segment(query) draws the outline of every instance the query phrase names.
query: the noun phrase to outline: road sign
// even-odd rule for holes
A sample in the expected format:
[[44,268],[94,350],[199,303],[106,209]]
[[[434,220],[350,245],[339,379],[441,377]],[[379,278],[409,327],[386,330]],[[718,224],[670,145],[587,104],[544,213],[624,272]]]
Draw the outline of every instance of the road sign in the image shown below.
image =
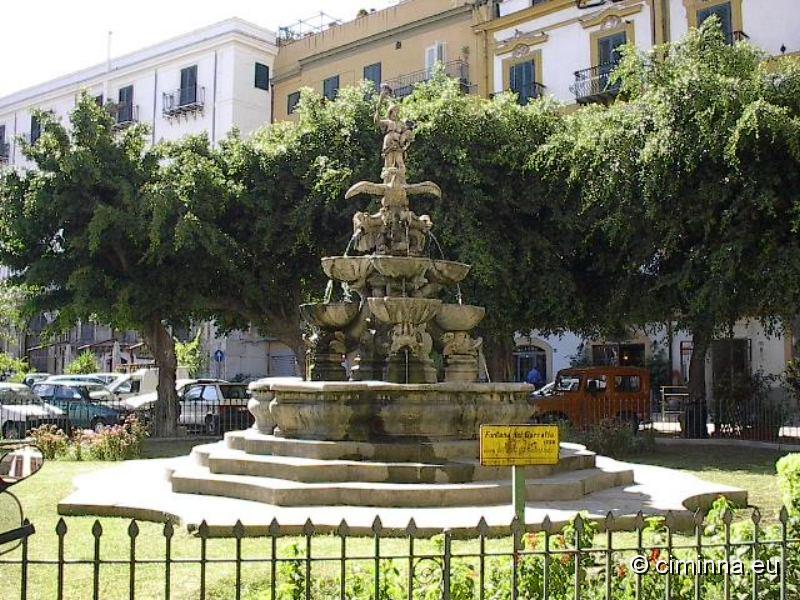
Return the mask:
[[225,355],[223,351],[221,350],[217,350],[214,354],[214,358],[215,362],[220,363],[224,362]]
[[559,463],[559,431],[557,425],[481,425],[480,430],[480,463],[484,466],[510,466],[555,465]]

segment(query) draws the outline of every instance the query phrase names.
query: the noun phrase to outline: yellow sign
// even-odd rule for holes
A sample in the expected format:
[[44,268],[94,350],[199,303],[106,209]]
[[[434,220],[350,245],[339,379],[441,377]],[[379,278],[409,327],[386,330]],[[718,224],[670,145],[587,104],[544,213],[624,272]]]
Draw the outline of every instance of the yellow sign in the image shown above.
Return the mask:
[[484,466],[507,466],[552,465],[558,464],[559,458],[559,431],[556,425],[481,425],[480,430],[480,463]]

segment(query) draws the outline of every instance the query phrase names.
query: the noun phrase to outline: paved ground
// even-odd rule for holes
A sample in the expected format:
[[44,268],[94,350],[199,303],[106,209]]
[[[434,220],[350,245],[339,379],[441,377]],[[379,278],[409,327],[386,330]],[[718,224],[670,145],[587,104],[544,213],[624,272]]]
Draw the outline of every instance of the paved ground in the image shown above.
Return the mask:
[[[192,530],[205,520],[213,535],[229,535],[235,522],[240,519],[249,535],[263,535],[274,518],[280,525],[282,533],[299,533],[309,517],[319,531],[335,530],[344,518],[353,533],[368,533],[376,517],[380,517],[384,531],[403,532],[412,517],[422,534],[434,534],[448,527],[457,535],[474,529],[482,516],[495,534],[506,533],[513,513],[510,505],[471,507],[425,508],[381,508],[341,506],[284,507],[228,498],[173,493],[168,478],[168,472],[190,466],[190,457],[126,462],[114,467],[76,478],[76,491],[58,505],[62,515],[114,516],[161,521],[170,515]],[[597,457],[597,467],[605,469],[632,468],[635,484],[592,493],[579,500],[527,504],[526,522],[531,529],[540,528],[546,515],[556,527],[565,524],[579,511],[588,511],[593,518],[603,518],[610,510],[619,528],[631,528],[634,517],[639,510],[648,515],[671,512],[686,529],[691,526],[692,511],[698,506],[707,506],[717,497],[723,494],[737,503],[747,504],[746,491],[719,484],[708,483],[693,476],[661,467],[620,463],[604,457]]]

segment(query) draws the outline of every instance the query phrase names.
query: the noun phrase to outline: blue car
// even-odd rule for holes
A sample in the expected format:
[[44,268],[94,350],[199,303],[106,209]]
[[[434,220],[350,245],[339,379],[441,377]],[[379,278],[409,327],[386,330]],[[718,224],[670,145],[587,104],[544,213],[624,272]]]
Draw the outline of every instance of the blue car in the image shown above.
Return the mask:
[[45,402],[62,410],[66,414],[70,429],[91,429],[98,432],[109,426],[123,423],[127,412],[94,399],[88,387],[80,382],[41,382],[33,385],[32,391]]

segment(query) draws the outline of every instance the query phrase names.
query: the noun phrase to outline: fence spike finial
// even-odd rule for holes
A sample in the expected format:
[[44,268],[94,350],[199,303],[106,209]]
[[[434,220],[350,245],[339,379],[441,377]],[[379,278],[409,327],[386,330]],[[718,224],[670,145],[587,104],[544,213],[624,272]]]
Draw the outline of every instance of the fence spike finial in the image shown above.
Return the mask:
[[244,525],[242,524],[241,520],[237,519],[237,520],[233,527],[232,532],[235,539],[241,539],[244,537],[245,531]]
[[413,517],[409,521],[405,529],[405,532],[408,537],[416,537],[418,530],[417,526]]
[[349,536],[350,532],[350,528],[345,519],[342,519],[337,529],[337,535],[343,538]]
[[542,522],[542,530],[548,534],[552,532],[553,525],[549,515],[545,515],[545,516]]
[[676,527],[676,519],[675,515],[672,510],[668,510],[665,516],[665,526],[670,530],[674,530]]
[[785,505],[781,507],[781,509],[779,513],[779,520],[783,525],[787,524],[789,518],[788,511]]
[[163,530],[163,536],[166,538],[172,538],[174,534],[174,526],[172,520],[168,518],[165,522]]
[[606,515],[604,524],[607,531],[613,531],[615,526],[615,519],[613,511],[609,510]]
[[703,525],[705,518],[705,514],[702,510],[698,508],[695,512],[693,516],[694,523],[696,527],[700,527]]
[[128,534],[130,538],[135,538],[139,535],[140,531],[137,521],[134,519],[132,519],[129,525],[128,530]]
[[484,517],[482,516],[479,521],[477,525],[477,530],[480,535],[486,537],[489,533],[490,529]]
[[209,527],[205,519],[203,519],[198,527],[198,534],[201,539],[208,539],[209,535]]
[[517,535],[521,535],[524,531],[524,526],[516,514],[511,520],[510,527],[512,534]]
[[573,519],[573,526],[576,532],[582,533],[585,525],[583,516],[578,512]]
[[372,531],[375,536],[380,536],[383,529],[382,523],[380,518],[377,514],[371,526]]
[[315,533],[315,527],[311,519],[308,517],[304,524],[302,529],[303,535],[308,536],[313,536]]
[[732,523],[734,515],[733,512],[730,508],[727,508],[724,513],[722,518],[723,522],[725,525],[729,525]]
[[95,520],[91,530],[92,535],[96,538],[99,538],[103,533],[103,528],[99,520]]
[[280,535],[280,526],[276,518],[273,518],[268,528],[269,536],[276,537]]
[[66,535],[68,528],[66,523],[63,517],[58,520],[55,531],[58,536],[62,537]]
[[755,507],[752,513],[751,518],[752,521],[754,525],[758,526],[761,520],[761,513],[757,506]]
[[635,516],[634,523],[635,529],[640,530],[644,529],[646,523],[643,512],[640,509]]

